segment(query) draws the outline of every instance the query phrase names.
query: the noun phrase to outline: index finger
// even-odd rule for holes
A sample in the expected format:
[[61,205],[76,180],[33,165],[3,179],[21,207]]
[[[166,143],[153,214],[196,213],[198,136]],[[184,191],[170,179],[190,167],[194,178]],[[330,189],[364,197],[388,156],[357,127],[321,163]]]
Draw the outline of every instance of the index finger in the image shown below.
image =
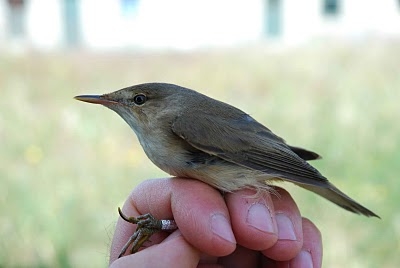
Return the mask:
[[[229,213],[224,200],[220,193],[210,186],[197,180],[178,178],[162,179],[147,180],[134,189],[125,203],[122,209],[127,216],[137,216],[147,213],[151,213],[156,219],[169,219],[174,218],[182,234],[188,242],[206,254],[217,256],[224,256],[233,252],[236,246],[236,241],[231,228]],[[110,253],[110,261],[115,260],[119,254],[123,246],[135,230],[136,226],[126,222],[121,219],[118,219]],[[162,240],[163,235],[159,236],[154,235],[151,239],[153,242]]]

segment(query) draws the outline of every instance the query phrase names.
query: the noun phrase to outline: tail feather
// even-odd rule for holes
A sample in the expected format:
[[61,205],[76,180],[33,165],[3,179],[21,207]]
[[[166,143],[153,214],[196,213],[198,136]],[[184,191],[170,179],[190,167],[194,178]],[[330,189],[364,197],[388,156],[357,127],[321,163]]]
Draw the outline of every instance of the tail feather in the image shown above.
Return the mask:
[[359,204],[341,191],[333,185],[327,181],[327,187],[313,186],[312,185],[298,184],[301,187],[311,191],[325,198],[339,206],[345,209],[354,213],[364,215],[368,217],[374,217],[381,218],[373,212],[363,206]]

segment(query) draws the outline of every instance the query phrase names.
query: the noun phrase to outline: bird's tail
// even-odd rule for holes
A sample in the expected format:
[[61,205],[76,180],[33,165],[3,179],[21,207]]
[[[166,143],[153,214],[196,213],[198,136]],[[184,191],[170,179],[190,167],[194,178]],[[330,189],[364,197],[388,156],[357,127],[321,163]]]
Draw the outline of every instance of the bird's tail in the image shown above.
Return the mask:
[[326,187],[316,186],[305,184],[298,184],[298,185],[319,195],[327,199],[341,207],[347,210],[357,214],[361,214],[370,217],[376,217],[381,218],[373,212],[358,203],[342,192],[331,183],[327,182]]

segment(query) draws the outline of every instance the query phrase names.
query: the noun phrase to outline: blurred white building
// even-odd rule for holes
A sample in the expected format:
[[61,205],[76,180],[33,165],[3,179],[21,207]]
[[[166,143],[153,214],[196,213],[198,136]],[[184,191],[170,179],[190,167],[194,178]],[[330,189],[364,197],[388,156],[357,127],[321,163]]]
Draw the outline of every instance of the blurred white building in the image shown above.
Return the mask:
[[349,39],[358,39],[377,35],[390,38],[400,36],[400,0],[311,0],[305,1],[283,0],[136,0],[6,0],[0,2],[0,49],[15,46],[45,50],[69,47],[81,47],[93,49],[150,48],[190,49],[204,47],[229,46],[262,40],[272,40],[291,45],[300,44],[318,38],[331,37]]

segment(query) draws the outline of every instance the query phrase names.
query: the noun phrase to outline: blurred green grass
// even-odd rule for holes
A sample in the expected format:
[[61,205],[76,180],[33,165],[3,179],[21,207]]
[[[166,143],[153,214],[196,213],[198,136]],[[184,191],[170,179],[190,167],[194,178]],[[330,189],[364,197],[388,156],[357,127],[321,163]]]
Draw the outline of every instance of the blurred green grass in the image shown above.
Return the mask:
[[154,81],[170,82],[189,87],[239,107],[252,115],[290,143],[317,151],[325,158],[312,163],[342,190],[381,216],[380,220],[353,215],[304,190],[285,184],[298,203],[302,214],[315,222],[322,231],[324,246],[324,267],[394,267],[400,263],[400,187],[398,183],[400,160],[400,105],[400,43],[369,42],[355,46],[323,43],[288,51],[271,51],[261,46],[218,51],[190,53],[124,53],[102,54],[80,52],[43,54],[31,52],[23,57],[0,55],[0,137],[1,141],[0,164],[0,267],[107,267],[109,246],[117,216],[116,207],[121,205],[132,188],[146,178],[168,176],[150,163],[142,151],[132,131],[116,114],[104,108],[76,102],[71,98],[78,94],[105,93],[133,84]]

